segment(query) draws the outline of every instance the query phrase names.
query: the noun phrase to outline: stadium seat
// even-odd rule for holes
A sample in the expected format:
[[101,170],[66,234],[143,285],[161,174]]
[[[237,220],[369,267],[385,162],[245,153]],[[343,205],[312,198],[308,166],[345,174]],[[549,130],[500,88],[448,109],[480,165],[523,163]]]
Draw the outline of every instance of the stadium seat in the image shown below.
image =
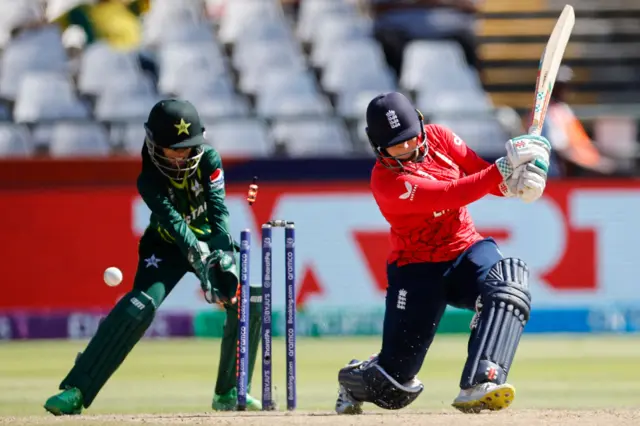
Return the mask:
[[250,68],[240,75],[238,87],[243,93],[254,95],[264,90],[268,83],[266,83],[272,76],[279,75],[288,75],[297,74],[310,75],[307,67],[302,64],[294,65],[296,64],[280,64],[276,62],[261,69],[257,68]]
[[0,103],[0,121],[11,121],[12,119],[12,109],[10,105],[4,103]]
[[158,90],[162,93],[169,94],[176,93],[180,86],[184,80],[193,80],[192,74],[203,72],[207,72],[213,76],[228,73],[227,68],[221,52],[215,43],[204,43],[173,43],[162,46],[159,50],[159,74]]
[[481,84],[476,73],[472,72],[467,63],[462,49],[459,44],[451,41],[413,41],[407,45],[404,55],[402,70],[399,82],[403,88],[415,91],[433,87],[448,88],[460,87],[462,89],[473,87],[481,88]]
[[267,71],[262,75],[261,83],[257,88],[257,95],[272,93],[284,93],[307,94],[313,94],[320,93],[320,89],[314,76],[309,70],[289,69],[272,69]]
[[220,20],[220,24],[219,35],[220,41],[226,44],[234,44],[237,40],[246,30],[257,26],[261,26],[263,22],[277,21],[282,22],[284,18],[283,12],[278,0],[263,0],[259,1],[247,0],[235,0],[226,2],[224,13]]
[[205,124],[207,141],[218,151],[223,158],[226,156],[241,158],[258,158],[271,156],[274,152],[274,144],[268,133],[268,128],[266,123],[262,120],[249,118],[240,118],[218,121],[213,124]]
[[102,92],[108,92],[112,94],[121,94],[126,95],[130,93],[152,95],[156,93],[155,85],[149,77],[142,74],[134,74],[136,75],[131,75],[126,78],[120,75],[109,75],[105,80]]
[[370,92],[370,91],[387,92],[396,90],[396,84],[391,71],[386,67],[364,67],[352,68],[351,72],[347,72],[346,67],[340,66],[336,66],[323,75],[322,84],[326,91],[340,95],[347,93],[357,93],[365,91]]
[[336,108],[338,113],[342,116],[348,119],[357,119],[364,117],[368,105],[371,100],[379,94],[386,92],[390,90],[348,90],[339,95]]
[[222,47],[214,41],[178,42],[165,43],[157,49],[159,65],[161,69],[174,69],[179,67],[183,61],[189,61],[198,60],[195,65],[204,66],[202,65],[217,67],[221,65],[226,65],[227,58],[223,52]]
[[301,0],[300,5],[298,22],[296,26],[296,35],[302,42],[309,43],[313,40],[314,36],[319,32],[318,25],[323,19],[323,16],[329,16],[336,17],[352,15],[354,16],[358,13],[356,7],[352,4],[342,1],[312,0]]
[[217,36],[210,24],[194,22],[188,25],[176,25],[172,23],[164,26],[154,27],[154,30],[147,30],[150,32],[157,31],[157,35],[153,34],[144,35],[144,43],[148,45],[157,46],[173,43],[194,43],[206,42],[218,44]]
[[12,37],[11,32],[17,26],[29,22],[36,21],[44,17],[42,7],[38,0],[0,0],[0,47],[4,47],[5,45]]
[[135,156],[140,155],[146,137],[146,133],[142,123],[128,123],[122,126],[119,126],[115,129],[118,135],[115,142],[121,145],[124,151],[128,154]]
[[94,115],[96,119],[109,122],[121,122],[146,120],[151,109],[160,99],[160,96],[146,93],[124,93],[114,94],[106,92],[97,98],[94,110]]
[[387,65],[381,48],[375,41],[365,39],[350,41],[337,45],[331,58],[324,70],[321,80],[322,86],[331,93],[338,93],[357,84],[359,89],[365,89],[381,87],[395,87],[395,81],[392,73]]
[[166,0],[154,0],[152,7],[145,15],[143,21],[143,45],[159,46],[163,44],[174,42],[215,41],[216,37],[211,25],[202,15],[202,3],[197,0],[186,1]]
[[264,68],[276,65],[289,66],[294,66],[298,67],[304,65],[305,61],[304,57],[295,42],[291,42],[278,40],[259,40],[250,43],[246,43],[236,46],[234,49],[232,60],[232,66],[241,73],[248,71],[254,68],[259,71]]
[[233,82],[228,74],[213,75],[205,70],[197,70],[192,73],[189,79],[184,79],[178,82],[174,90],[176,97],[188,100],[194,100],[206,97],[215,97],[219,95],[230,95],[235,93],[235,87]]
[[53,126],[49,148],[49,152],[52,157],[102,156],[110,155],[111,149],[107,131],[99,124],[94,122],[74,123],[59,122]]
[[492,101],[485,91],[465,90],[452,90],[450,91],[440,90],[434,92],[422,91],[417,94],[416,105],[424,114],[447,113],[457,114],[464,113],[489,114],[493,109]]
[[318,25],[320,30],[312,41],[312,48],[310,60],[313,65],[318,68],[323,68],[331,58],[336,45],[345,41],[349,41],[363,39],[370,39],[372,35],[372,22],[359,17],[348,16],[337,16],[329,15],[321,17]]
[[65,72],[69,70],[65,51],[62,44],[60,31],[55,26],[49,26],[41,29],[22,32],[16,37],[10,40],[5,46],[0,67],[0,96],[6,99],[14,100],[21,81],[26,73],[43,71],[52,72]]
[[31,130],[31,139],[35,149],[48,148],[50,142],[53,129],[53,124],[44,122],[42,123],[37,123]]
[[302,119],[279,119],[272,125],[272,136],[277,143],[284,145],[288,156],[294,157],[340,157],[353,151],[348,131],[340,118],[304,118]]
[[250,109],[248,101],[245,98],[234,93],[224,94],[220,93],[215,95],[194,97],[188,98],[194,105],[197,109],[202,119],[213,119],[235,117],[247,117],[250,113]]
[[104,89],[105,82],[111,77],[115,76],[124,80],[135,79],[138,75],[142,73],[137,58],[133,53],[116,50],[105,43],[94,43],[85,48],[80,61],[80,66],[78,80],[78,89],[81,93],[93,95],[99,95]]
[[417,92],[426,91],[430,93],[436,91],[468,91],[485,92],[477,72],[478,71],[466,66],[448,68],[444,67],[428,67],[423,70],[423,80],[413,89]]
[[436,124],[440,124],[452,130],[464,140],[466,144],[480,155],[489,157],[496,158],[504,154],[504,145],[508,139],[508,136],[494,117],[455,117],[450,114],[444,115],[434,114],[429,121]]
[[318,93],[310,93],[274,92],[261,95],[257,98],[256,111],[259,116],[269,119],[286,117],[305,116],[323,116],[330,115],[332,111],[331,105],[328,99],[324,96]]
[[376,96],[382,93],[397,91],[395,81],[391,75],[386,69],[382,70],[378,69],[370,69],[366,70],[360,70],[353,75],[347,76],[340,84],[340,88],[337,94],[337,103],[336,108],[338,112],[348,118],[353,118],[365,112],[368,103]]
[[89,108],[77,98],[72,82],[67,76],[58,73],[40,72],[38,73],[27,73],[22,79],[18,89],[14,110],[14,118],[16,122],[29,123],[41,120],[72,119],[89,118]]
[[11,123],[0,123],[0,158],[13,157],[27,157],[33,154],[34,150],[29,131],[27,127],[23,125],[19,125]]

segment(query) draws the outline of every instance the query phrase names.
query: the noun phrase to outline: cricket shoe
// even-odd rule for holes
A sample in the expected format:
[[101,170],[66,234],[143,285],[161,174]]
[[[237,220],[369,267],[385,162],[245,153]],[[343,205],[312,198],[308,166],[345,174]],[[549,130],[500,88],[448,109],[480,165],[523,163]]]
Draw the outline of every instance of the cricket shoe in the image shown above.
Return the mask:
[[501,385],[489,382],[480,384],[468,389],[462,389],[457,397],[451,405],[464,413],[478,413],[483,410],[498,411],[509,407],[515,398],[515,388],[511,385],[506,383]]
[[67,415],[77,415],[81,414],[83,406],[83,397],[81,391],[76,388],[69,388],[56,395],[52,396],[45,402],[44,407],[47,411],[56,416]]
[[[231,390],[226,393],[221,395],[215,394],[213,400],[212,404],[212,408],[216,411],[237,411],[237,392],[236,388],[232,388]],[[247,394],[246,398],[247,408],[246,406],[247,411],[262,411],[262,406],[260,401]]]
[[[345,386],[340,385],[339,387],[338,396],[336,401],[335,410],[337,414],[341,414],[352,415],[362,414],[363,410],[362,409],[363,403],[357,401],[352,398],[344,387]],[[353,365],[361,362],[353,358],[348,365]]]

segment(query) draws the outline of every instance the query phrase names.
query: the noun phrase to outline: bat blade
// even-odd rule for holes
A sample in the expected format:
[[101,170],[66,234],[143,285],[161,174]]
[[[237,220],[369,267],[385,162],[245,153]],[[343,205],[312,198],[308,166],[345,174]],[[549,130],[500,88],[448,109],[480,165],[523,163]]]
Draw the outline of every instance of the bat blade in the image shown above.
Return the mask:
[[573,7],[570,5],[566,5],[556,23],[540,59],[534,98],[533,107],[529,129],[529,134],[540,135],[542,130],[550,98],[562,60],[565,51],[572,31],[575,23],[575,16]]

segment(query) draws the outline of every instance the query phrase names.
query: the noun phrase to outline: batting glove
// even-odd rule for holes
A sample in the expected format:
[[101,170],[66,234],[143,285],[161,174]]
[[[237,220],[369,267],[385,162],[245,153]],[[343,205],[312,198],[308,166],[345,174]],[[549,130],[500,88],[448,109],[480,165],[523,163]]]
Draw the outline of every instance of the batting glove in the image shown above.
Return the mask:
[[510,192],[515,194],[526,203],[529,203],[535,201],[541,197],[546,186],[547,174],[546,170],[541,169],[533,163],[527,163],[516,168],[513,174],[506,182]]
[[517,167],[527,163],[532,162],[539,168],[547,172],[549,165],[549,158],[551,150],[551,146],[547,139],[542,136],[532,135],[524,135],[508,140],[506,146],[507,155],[498,159],[496,163],[500,172],[505,180],[509,179]]

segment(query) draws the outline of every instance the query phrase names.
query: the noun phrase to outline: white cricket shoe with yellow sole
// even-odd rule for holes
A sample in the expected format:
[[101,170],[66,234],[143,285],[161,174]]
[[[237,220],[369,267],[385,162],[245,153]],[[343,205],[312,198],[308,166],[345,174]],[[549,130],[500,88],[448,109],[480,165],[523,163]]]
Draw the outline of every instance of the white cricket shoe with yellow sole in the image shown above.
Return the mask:
[[344,387],[340,385],[338,396],[335,407],[335,410],[337,414],[355,415],[362,414],[363,410],[362,409],[363,404],[360,402],[354,400],[348,393]]
[[506,383],[501,385],[489,382],[476,385],[475,387],[461,390],[459,394],[455,399],[452,406],[465,413],[478,413],[483,410],[498,411],[509,407],[515,398],[515,388],[511,385]]

